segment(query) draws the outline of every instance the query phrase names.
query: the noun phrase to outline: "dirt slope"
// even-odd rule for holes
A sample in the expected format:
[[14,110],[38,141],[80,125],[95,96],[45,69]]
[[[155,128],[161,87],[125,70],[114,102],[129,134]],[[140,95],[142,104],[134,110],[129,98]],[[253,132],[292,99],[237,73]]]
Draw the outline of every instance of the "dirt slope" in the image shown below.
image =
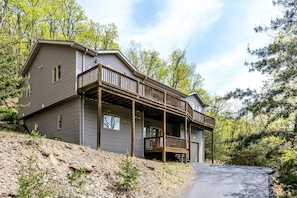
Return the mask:
[[[100,152],[86,147],[43,138],[32,138],[27,135],[22,135],[14,133],[0,132],[0,197],[15,197],[18,186],[18,180],[21,164],[27,164],[29,156],[34,156],[41,171],[46,171],[45,181],[56,192],[54,197],[69,197],[70,188],[67,178],[67,174],[71,174],[74,169],[82,169],[87,172],[82,176],[86,183],[79,189],[71,193],[78,197],[149,197],[153,198],[158,197],[182,197],[184,192],[194,177],[194,170],[191,166],[180,163],[168,163],[164,164],[160,162],[147,160],[136,158],[131,158],[135,166],[139,171],[138,182],[139,191],[131,193],[123,192],[117,192],[114,190],[113,183],[118,180],[113,171],[119,171],[119,162],[123,160],[126,156],[108,152]],[[155,170],[150,170],[152,166]]]

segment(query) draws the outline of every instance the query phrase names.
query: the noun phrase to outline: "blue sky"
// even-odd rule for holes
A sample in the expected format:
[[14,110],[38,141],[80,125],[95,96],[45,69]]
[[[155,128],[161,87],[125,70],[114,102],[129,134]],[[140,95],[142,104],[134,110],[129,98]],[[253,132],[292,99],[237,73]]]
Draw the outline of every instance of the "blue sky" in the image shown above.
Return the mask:
[[120,39],[118,40],[123,52],[131,40],[142,43],[142,48],[158,50],[161,54],[162,58],[167,59],[173,50],[178,48],[183,49],[189,44],[187,51],[187,59],[189,63],[193,63],[197,64],[196,71],[201,74],[204,79],[204,87],[209,93],[222,95],[238,87],[244,89],[248,87],[258,90],[264,77],[257,73],[249,73],[247,68],[243,63],[254,58],[249,56],[246,51],[248,43],[252,49],[263,46],[272,39],[267,33],[255,34],[253,28],[257,25],[269,24],[270,19],[280,15],[278,8],[272,6],[272,0],[158,0],[95,0],[91,1],[85,0],[76,0],[85,11],[88,17],[102,24],[115,23],[118,28]]

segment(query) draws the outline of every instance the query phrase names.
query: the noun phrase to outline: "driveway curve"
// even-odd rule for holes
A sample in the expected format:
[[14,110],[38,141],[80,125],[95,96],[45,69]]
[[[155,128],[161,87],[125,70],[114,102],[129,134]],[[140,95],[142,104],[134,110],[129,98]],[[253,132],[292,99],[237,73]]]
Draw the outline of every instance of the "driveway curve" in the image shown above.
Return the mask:
[[235,166],[219,165],[215,165],[200,163],[192,163],[192,165],[196,171],[196,178],[191,187],[186,195],[186,198],[253,198],[271,198],[270,191],[271,180],[269,175],[273,173],[273,169],[264,167],[246,166]]

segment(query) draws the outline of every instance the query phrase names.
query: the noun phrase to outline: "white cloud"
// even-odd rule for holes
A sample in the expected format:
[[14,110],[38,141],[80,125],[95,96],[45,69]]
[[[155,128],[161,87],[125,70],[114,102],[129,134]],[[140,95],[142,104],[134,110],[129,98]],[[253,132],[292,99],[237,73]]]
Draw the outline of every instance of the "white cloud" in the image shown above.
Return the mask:
[[[236,1],[232,2],[223,0],[162,0],[163,9],[155,14],[156,21],[153,23],[142,24],[140,28],[135,22],[137,19],[133,18],[133,13],[138,11],[136,5],[141,0],[98,0],[92,1],[82,0],[78,0],[89,17],[102,24],[111,23],[115,23],[118,28],[120,36],[119,42],[123,49],[127,46],[131,39],[141,43],[143,47],[154,49],[160,52],[163,58],[167,58],[173,49],[186,47],[192,40],[196,41],[200,39],[207,42],[208,47],[207,60],[201,63],[197,62],[197,70],[205,80],[205,87],[208,91],[223,94],[237,87],[244,88],[250,87],[257,88],[260,86],[263,76],[256,73],[249,73],[247,67],[244,67],[244,60],[250,60],[246,51],[247,44],[250,44],[252,49],[263,46],[271,39],[265,33],[259,34],[254,33],[253,28],[257,25],[269,24],[270,19],[279,14],[278,9],[272,6],[271,0],[255,0],[243,1],[242,5]],[[216,51],[216,54],[212,54],[211,46],[213,41],[209,40],[207,36],[213,24],[225,16],[223,16],[223,9],[227,6],[234,6],[235,4],[240,7],[234,7],[234,12],[226,14],[234,14],[234,18],[225,25],[230,28],[222,38],[232,41],[232,44],[222,44],[220,51]],[[195,46],[191,45],[191,50],[195,50]],[[224,24],[219,28],[225,28]],[[214,34],[221,34],[221,31]],[[188,57],[189,61],[192,58]]]
[[104,24],[109,23],[115,23],[118,28],[120,36],[120,45],[126,47],[132,39],[141,43],[144,47],[157,50],[165,57],[170,54],[173,49],[186,47],[193,38],[198,36],[200,32],[204,31],[212,23],[219,18],[220,14],[221,4],[219,0],[198,0],[194,1],[190,0],[164,0],[164,9],[157,13],[156,12],[157,22],[153,25],[143,25],[141,28],[134,25],[134,21],[138,19],[132,19],[132,13],[137,12],[137,8],[133,7],[138,0],[123,0],[119,1],[109,0],[100,0],[94,1],[78,0],[78,3],[83,6],[83,9],[87,11],[86,15],[94,20]]
[[197,65],[197,72],[200,73],[205,80],[205,87],[208,91],[222,95],[237,88],[241,88],[243,89],[250,88],[259,90],[265,77],[257,72],[248,72],[248,67],[244,67],[244,62],[255,60],[255,57],[249,56],[246,50],[248,43],[252,49],[255,49],[267,45],[273,38],[266,33],[260,33],[256,34],[253,29],[257,25],[269,25],[271,18],[274,18],[278,15],[280,15],[278,8],[272,6],[271,0],[252,0],[245,4],[245,9],[247,9],[246,15],[238,16],[238,18],[233,21],[234,31],[230,31],[228,35],[230,38],[236,41],[233,45],[228,45],[224,46],[224,51],[221,53],[212,55],[208,60]]
[[104,24],[115,23],[119,31],[120,37],[125,38],[121,35],[129,35],[130,30],[132,29],[128,27],[133,27],[131,15],[132,9],[133,11],[133,6],[137,0],[119,0],[121,1],[113,0],[91,0],[93,1],[85,0],[77,0],[77,1],[82,7],[86,12],[86,15],[90,18],[99,23]]
[[140,29],[129,39],[134,39],[139,42],[145,47],[149,48],[153,48],[157,50],[164,56],[170,54],[173,49],[179,48],[183,48],[187,46],[193,37],[197,37],[211,24],[219,18],[220,14],[221,5],[218,0],[195,0],[197,1],[187,0],[182,1],[176,0],[167,0],[165,4],[163,12],[158,13],[158,23],[153,26],[148,26],[142,29]]
[[222,95],[237,88],[246,89],[246,88],[259,89],[261,84],[264,79],[264,76],[258,73],[251,72],[253,73],[248,72],[248,68],[243,65],[244,57],[245,55],[241,52],[235,50],[233,53],[229,52],[228,54],[224,54],[219,57],[216,57],[216,61],[209,61],[199,64],[197,68],[197,72],[201,74],[205,78],[204,85],[205,89],[213,93],[214,92],[217,94]]

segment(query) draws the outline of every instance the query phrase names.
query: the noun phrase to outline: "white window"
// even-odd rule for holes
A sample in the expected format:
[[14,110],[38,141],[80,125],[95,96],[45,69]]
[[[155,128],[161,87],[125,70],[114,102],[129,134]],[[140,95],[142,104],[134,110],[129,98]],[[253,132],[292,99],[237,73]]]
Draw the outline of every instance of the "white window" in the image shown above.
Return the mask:
[[53,83],[61,79],[61,65],[58,66],[53,68],[52,73],[52,81]]
[[28,84],[26,91],[26,98],[28,98],[32,96],[32,84]]
[[62,114],[59,114],[57,118],[57,129],[62,129],[62,122],[63,124],[62,119]]
[[104,114],[104,121],[103,125],[105,125],[102,127],[109,129],[116,130],[120,130],[120,118],[115,116]]

